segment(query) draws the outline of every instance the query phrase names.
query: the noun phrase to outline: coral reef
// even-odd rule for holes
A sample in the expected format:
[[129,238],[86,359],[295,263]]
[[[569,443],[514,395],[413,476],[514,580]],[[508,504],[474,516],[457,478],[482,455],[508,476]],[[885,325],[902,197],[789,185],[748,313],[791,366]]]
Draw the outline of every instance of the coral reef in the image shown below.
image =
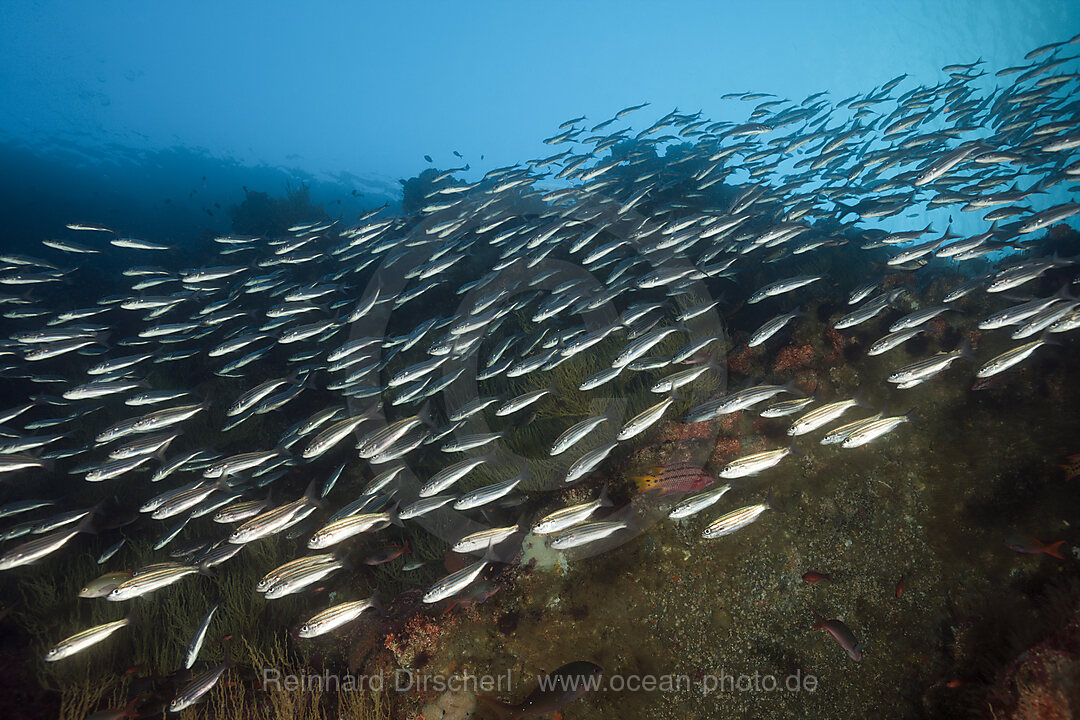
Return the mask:
[[424,660],[437,648],[439,638],[449,625],[453,624],[452,619],[441,623],[430,617],[422,615],[413,615],[405,624],[401,631],[387,634],[384,641],[385,647],[392,652],[395,659],[401,667],[409,668],[424,664]]
[[809,367],[813,363],[816,352],[813,346],[809,344],[799,346],[788,345],[780,349],[773,364],[773,372],[778,373],[784,372],[793,368],[800,369]]
[[277,237],[284,236],[289,228],[297,223],[314,221],[328,217],[325,209],[312,203],[310,196],[310,190],[306,184],[302,184],[297,187],[287,187],[285,197],[275,198],[266,193],[245,189],[245,198],[240,204],[231,206],[229,209],[234,233]]

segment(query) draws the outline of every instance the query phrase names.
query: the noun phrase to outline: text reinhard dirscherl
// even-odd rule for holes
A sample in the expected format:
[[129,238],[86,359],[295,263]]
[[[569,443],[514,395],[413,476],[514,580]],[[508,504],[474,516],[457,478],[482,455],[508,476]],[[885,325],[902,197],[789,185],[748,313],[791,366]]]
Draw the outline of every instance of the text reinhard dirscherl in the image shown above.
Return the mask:
[[[818,686],[817,676],[799,671],[785,675],[755,672],[751,674],[731,674],[722,670],[717,674],[706,674],[693,679],[686,674],[650,675],[539,676],[536,681],[542,691],[562,692],[579,690],[625,692],[660,692],[664,693],[695,692],[702,694],[745,692],[815,692]],[[370,675],[325,673],[319,674],[284,674],[273,668],[262,668],[262,691],[287,692],[380,692],[393,689],[398,692],[466,692],[492,694],[513,693],[513,684],[510,670],[499,675],[463,673],[443,674],[427,674],[399,668],[393,672]]]

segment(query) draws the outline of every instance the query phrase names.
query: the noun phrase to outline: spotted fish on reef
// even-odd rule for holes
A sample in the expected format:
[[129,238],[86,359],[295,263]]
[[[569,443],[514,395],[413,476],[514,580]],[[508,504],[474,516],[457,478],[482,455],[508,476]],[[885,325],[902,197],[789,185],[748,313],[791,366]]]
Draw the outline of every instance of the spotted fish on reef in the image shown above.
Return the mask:
[[656,497],[662,497],[673,494],[681,494],[694,492],[704,489],[715,482],[716,478],[697,465],[689,462],[677,462],[662,466],[652,466],[646,474],[635,476],[631,478],[640,492],[655,493]]

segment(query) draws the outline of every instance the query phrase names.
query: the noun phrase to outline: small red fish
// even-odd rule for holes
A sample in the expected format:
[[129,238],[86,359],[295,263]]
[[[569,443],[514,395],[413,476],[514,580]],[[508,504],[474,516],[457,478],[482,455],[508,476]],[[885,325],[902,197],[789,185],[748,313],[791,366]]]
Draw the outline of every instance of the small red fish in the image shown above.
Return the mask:
[[1059,559],[1065,559],[1059,551],[1065,541],[1061,540],[1049,544],[1045,544],[1041,541],[1031,536],[1023,535],[1010,535],[1006,540],[1006,546],[1010,549],[1017,552],[1027,554],[1046,554]]
[[1016,376],[1012,373],[1001,373],[988,377],[977,380],[972,386],[971,391],[994,390],[1003,387],[1010,383]]
[[687,462],[679,462],[661,466],[653,466],[647,474],[632,478],[637,486],[640,492],[656,492],[658,497],[663,497],[670,494],[678,494],[695,492],[709,486],[715,482],[715,477],[704,471],[700,466]]
[[448,613],[456,607],[465,608],[484,603],[489,598],[502,588],[500,585],[492,583],[484,583],[467,596],[456,599],[444,610],[442,614]]
[[804,581],[808,583],[816,583],[822,581],[827,581],[832,579],[831,575],[829,574],[812,571],[808,571],[801,576]]
[[854,661],[861,662],[863,655],[863,644],[858,642],[851,630],[839,619],[826,619],[813,610],[815,619],[812,629],[825,629],[844,649]]
[[391,545],[381,550],[376,552],[364,560],[364,564],[373,566],[388,563],[409,552],[407,541],[400,546]]
[[1066,464],[1059,465],[1059,467],[1066,471],[1066,481],[1071,480],[1080,475],[1080,454],[1079,454],[1066,457]]
[[87,716],[86,720],[126,720],[140,717],[141,714],[136,709],[141,701],[138,695],[122,708],[111,709],[99,711]]
[[895,597],[899,599],[903,595],[905,583],[905,575],[901,573],[901,575],[895,589]]

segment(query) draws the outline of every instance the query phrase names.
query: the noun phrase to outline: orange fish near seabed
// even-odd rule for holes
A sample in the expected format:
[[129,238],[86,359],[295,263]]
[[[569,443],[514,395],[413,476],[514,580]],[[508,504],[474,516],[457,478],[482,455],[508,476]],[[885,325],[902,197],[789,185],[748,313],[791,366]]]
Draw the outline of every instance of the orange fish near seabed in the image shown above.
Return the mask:
[[1080,475],[1080,454],[1075,454],[1065,458],[1066,463],[1058,466],[1066,471],[1066,481],[1071,480]]
[[670,494],[695,492],[704,488],[715,482],[715,477],[704,471],[700,466],[687,462],[677,462],[662,466],[654,466],[650,468],[647,474],[632,478],[640,492],[655,492],[659,498]]
[[826,573],[822,573],[814,571],[808,571],[801,576],[804,581],[808,583],[814,583],[831,580],[831,575]]
[[853,633],[840,619],[826,619],[814,611],[815,622],[811,628],[816,629],[825,629],[841,646],[854,661],[861,662],[863,655],[863,645],[855,637]]
[[1049,544],[1045,544],[1041,541],[1031,536],[1021,535],[1010,535],[1006,540],[1006,546],[1010,549],[1014,551],[1026,554],[1046,554],[1059,559],[1065,559],[1060,552],[1060,548],[1064,544],[1064,540],[1057,541]]

